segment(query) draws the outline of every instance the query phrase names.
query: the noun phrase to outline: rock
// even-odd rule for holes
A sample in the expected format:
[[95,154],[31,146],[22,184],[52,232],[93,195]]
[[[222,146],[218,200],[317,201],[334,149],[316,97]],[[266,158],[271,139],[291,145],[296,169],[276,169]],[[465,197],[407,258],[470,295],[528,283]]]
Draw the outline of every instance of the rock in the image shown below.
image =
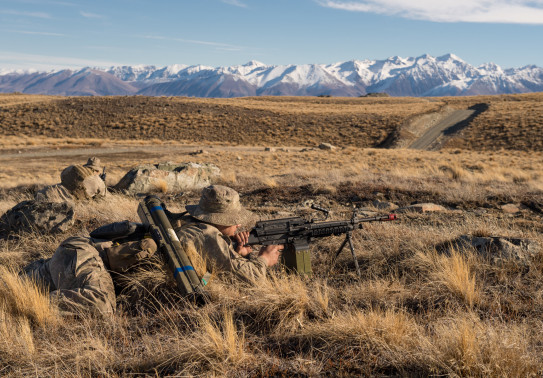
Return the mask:
[[453,249],[462,252],[473,250],[486,257],[488,257],[494,262],[499,262],[503,260],[511,260],[525,261],[530,257],[536,254],[538,249],[538,245],[535,241],[528,239],[515,238],[497,237],[479,237],[463,235],[449,243],[448,250]]
[[264,151],[269,152],[276,152],[276,148],[272,147],[266,147],[264,150]]
[[385,200],[385,195],[381,192],[375,191],[371,194],[374,195],[377,200]]
[[447,211],[447,209],[443,206],[431,203],[421,203],[419,204],[415,204],[400,208],[397,211],[398,213],[413,212],[421,213]]
[[142,194],[159,191],[166,192],[176,192],[201,189],[211,184],[220,174],[220,169],[216,166],[212,164],[184,163],[177,164],[169,162],[160,164],[138,166],[129,171],[119,182],[114,188],[131,194]]
[[49,202],[33,200],[27,200],[18,204],[4,214],[0,219],[1,228],[9,232],[19,232],[17,231],[48,233],[63,232],[69,229],[74,224],[74,207],[72,203],[68,202]]
[[520,210],[518,206],[514,204],[506,204],[501,206],[500,205],[501,210],[506,213],[513,214],[519,212]]
[[193,155],[191,156],[203,154],[208,154],[208,152],[202,149],[195,151],[189,153],[189,155]]
[[384,201],[374,200],[372,203],[373,207],[378,208],[376,209],[390,211],[398,209],[398,206],[395,204],[390,202]]
[[324,150],[335,150],[336,148],[336,147],[329,143],[322,143],[318,145],[318,148]]

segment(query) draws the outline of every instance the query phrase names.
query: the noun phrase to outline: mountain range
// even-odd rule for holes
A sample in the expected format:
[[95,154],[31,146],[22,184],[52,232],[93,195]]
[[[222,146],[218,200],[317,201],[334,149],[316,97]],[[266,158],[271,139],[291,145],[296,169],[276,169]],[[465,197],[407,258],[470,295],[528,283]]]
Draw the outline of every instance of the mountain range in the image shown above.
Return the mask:
[[517,68],[504,69],[492,62],[475,67],[451,53],[436,58],[426,54],[418,57],[403,58],[395,56],[384,60],[355,60],[331,64],[269,65],[254,61],[241,65],[225,67],[174,65],[160,67],[139,65],[135,66],[118,66],[106,68],[88,67],[76,70],[67,69],[45,72],[30,70],[0,70],[0,93],[19,92],[24,93],[75,96],[112,95],[186,96],[203,97],[231,97],[271,95],[314,96],[361,96],[371,93],[386,93],[392,96],[453,96],[525,93],[543,91],[543,69],[533,65]]

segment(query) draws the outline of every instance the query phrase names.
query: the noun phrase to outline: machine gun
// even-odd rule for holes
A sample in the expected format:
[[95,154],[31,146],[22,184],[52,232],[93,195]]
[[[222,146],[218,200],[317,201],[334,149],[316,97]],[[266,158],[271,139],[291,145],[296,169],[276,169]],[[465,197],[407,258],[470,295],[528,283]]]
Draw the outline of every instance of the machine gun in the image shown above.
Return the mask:
[[307,220],[301,217],[294,217],[262,221],[257,222],[255,226],[250,232],[247,245],[277,245],[284,244],[285,248],[281,256],[281,261],[288,270],[309,275],[311,274],[311,266],[309,250],[309,243],[316,238],[345,234],[345,239],[334,256],[334,262],[345,246],[349,244],[358,276],[361,276],[360,268],[357,261],[352,240],[352,232],[356,229],[362,229],[365,222],[390,221],[398,219],[395,214],[382,216],[359,218],[357,209],[355,209],[350,220],[326,221],[330,211],[312,204],[311,209],[323,212],[325,216],[321,221]]

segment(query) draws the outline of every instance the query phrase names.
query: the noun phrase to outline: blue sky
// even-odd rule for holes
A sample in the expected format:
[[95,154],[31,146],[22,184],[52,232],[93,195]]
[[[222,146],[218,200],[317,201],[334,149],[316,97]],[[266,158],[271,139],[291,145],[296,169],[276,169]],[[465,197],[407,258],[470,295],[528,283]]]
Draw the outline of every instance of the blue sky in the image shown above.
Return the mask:
[[225,66],[243,64],[253,59],[269,64],[331,63],[355,59],[384,59],[391,56],[417,56],[427,53],[436,57],[451,52],[475,66],[490,61],[506,68],[535,64],[543,68],[543,0],[156,0],[97,0],[89,1],[55,0],[0,0],[0,68],[30,68],[45,69],[73,67],[147,64],[159,66],[174,64]]

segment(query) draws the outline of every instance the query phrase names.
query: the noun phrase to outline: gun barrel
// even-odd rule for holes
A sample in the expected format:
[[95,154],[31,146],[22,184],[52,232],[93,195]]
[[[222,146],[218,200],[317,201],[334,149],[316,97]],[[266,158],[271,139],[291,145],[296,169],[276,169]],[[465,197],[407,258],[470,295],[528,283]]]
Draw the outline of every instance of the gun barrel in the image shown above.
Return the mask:
[[360,218],[356,218],[356,223],[364,222],[383,221],[390,221],[397,220],[397,218],[396,214],[388,214],[388,215],[372,217]]

